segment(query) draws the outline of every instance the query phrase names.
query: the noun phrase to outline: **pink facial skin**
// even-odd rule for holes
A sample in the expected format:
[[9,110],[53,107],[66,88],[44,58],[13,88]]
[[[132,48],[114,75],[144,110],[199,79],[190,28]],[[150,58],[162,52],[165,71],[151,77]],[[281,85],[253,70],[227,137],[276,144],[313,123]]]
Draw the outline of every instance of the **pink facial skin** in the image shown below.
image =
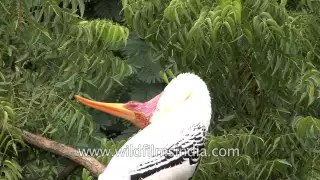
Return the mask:
[[128,109],[136,112],[140,112],[145,115],[145,118],[149,121],[157,107],[158,102],[163,92],[162,92],[156,96],[152,99],[148,101],[143,103],[135,101],[130,101],[123,106]]

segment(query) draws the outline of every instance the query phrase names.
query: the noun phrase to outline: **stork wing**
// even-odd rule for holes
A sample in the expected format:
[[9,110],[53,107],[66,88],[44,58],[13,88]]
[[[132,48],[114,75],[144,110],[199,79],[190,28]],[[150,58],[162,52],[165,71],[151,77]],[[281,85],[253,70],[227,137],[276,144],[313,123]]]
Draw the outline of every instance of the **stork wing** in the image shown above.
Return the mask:
[[[151,157],[145,160],[137,166],[137,168],[130,173],[131,180],[138,180],[147,178],[158,172],[172,168],[177,167],[183,164],[188,165],[179,168],[179,172],[177,175],[183,173],[191,173],[190,177],[193,175],[197,165],[199,163],[201,154],[204,150],[206,138],[206,129],[203,124],[199,123],[194,125],[186,130],[182,131],[179,140],[163,149],[161,149],[157,155]],[[175,171],[171,172],[172,176],[174,176]],[[194,172],[187,172],[192,171]]]

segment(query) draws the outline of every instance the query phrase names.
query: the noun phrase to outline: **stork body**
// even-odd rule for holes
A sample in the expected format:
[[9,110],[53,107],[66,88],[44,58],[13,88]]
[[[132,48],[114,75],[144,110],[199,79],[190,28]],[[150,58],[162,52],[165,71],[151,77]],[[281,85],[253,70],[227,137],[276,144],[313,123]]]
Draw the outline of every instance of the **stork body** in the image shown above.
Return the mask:
[[210,123],[211,115],[211,104],[209,92],[205,83],[196,75],[186,73],[180,75],[171,81],[161,94],[156,97],[152,102],[155,103],[154,107],[149,106],[148,112],[152,111],[148,121],[151,123],[134,136],[121,147],[118,152],[112,159],[103,173],[99,176],[99,180],[159,180],[187,180],[191,179],[200,160],[200,156],[203,151],[205,146],[206,136]]

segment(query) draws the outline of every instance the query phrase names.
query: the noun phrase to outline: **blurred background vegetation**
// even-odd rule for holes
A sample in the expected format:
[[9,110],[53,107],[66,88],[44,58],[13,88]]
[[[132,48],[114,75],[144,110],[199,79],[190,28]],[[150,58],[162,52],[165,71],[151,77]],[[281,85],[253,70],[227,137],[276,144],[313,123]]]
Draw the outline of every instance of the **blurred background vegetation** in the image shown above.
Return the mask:
[[[101,147],[116,150],[138,130],[132,125],[122,120],[82,106],[74,100],[74,95],[78,94],[101,101],[118,102],[125,102],[129,100],[145,101],[162,91],[168,81],[181,72],[194,72],[207,82],[214,103],[213,110],[215,114],[208,139],[207,149],[220,148],[240,148],[240,156],[232,157],[204,157],[194,178],[198,180],[207,179],[320,179],[320,110],[319,105],[320,87],[320,17],[320,0],[141,0],[0,0],[0,179],[55,179],[58,175],[70,162],[66,159],[25,144],[20,135],[20,130],[26,130],[74,147]],[[79,168],[68,179],[94,179],[86,169]],[[97,157],[102,163],[107,164],[111,157]]]

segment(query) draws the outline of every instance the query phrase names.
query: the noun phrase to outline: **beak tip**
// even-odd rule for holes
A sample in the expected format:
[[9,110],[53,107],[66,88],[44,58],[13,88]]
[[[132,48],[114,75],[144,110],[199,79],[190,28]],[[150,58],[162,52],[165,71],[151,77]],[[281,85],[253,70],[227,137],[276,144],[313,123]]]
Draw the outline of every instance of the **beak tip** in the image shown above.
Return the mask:
[[80,102],[83,103],[86,99],[78,95],[75,95],[75,99]]
[[81,96],[77,95],[75,95],[75,98],[78,100],[82,98]]

